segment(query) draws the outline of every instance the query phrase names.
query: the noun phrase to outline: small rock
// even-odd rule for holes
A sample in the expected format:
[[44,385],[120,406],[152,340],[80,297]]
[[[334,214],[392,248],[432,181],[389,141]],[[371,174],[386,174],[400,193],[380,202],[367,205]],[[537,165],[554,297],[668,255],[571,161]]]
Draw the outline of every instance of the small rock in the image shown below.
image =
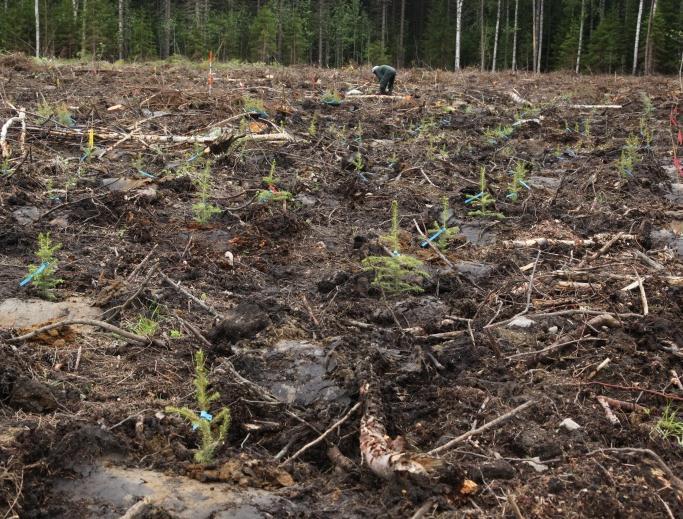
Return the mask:
[[582,427],[570,418],[566,418],[558,425],[562,428],[564,428],[568,431],[574,431],[581,428]]
[[548,333],[552,334],[554,335],[558,333],[559,329],[557,326],[553,326],[548,328]]
[[525,329],[531,328],[532,326],[536,324],[535,321],[524,316],[521,316],[516,318],[507,325],[509,327],[513,327]]
[[23,206],[18,208],[12,212],[12,215],[17,222],[22,226],[31,224],[37,220],[40,216],[40,212],[37,207],[33,206]]
[[312,207],[316,205],[317,201],[318,200],[311,196],[304,193],[299,193],[295,198],[294,200],[299,203],[304,207]]

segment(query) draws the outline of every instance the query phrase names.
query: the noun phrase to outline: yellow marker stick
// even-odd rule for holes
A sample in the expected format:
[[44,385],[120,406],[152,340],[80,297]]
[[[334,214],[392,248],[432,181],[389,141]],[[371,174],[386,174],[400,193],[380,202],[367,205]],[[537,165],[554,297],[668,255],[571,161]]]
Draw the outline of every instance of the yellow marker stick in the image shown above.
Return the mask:
[[88,135],[88,147],[89,151],[92,151],[94,148],[94,130],[92,129],[90,129]]

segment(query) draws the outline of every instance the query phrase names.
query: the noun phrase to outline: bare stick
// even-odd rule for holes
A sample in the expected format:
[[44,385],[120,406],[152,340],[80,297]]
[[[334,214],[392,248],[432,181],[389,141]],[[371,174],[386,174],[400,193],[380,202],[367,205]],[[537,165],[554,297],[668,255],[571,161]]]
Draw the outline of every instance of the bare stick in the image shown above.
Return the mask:
[[427,499],[413,514],[410,519],[420,519],[424,517],[429,510],[433,507],[434,503],[434,499]]
[[209,313],[222,320],[224,317],[218,312],[212,308],[207,305],[198,298],[182,287],[181,288],[180,283],[176,283],[163,272],[164,271],[159,270],[159,274],[164,280],[176,290],[184,295],[193,301]]
[[617,416],[613,412],[610,406],[610,404],[605,397],[601,396],[597,396],[596,398],[598,402],[603,408],[606,416],[609,421],[616,426],[621,424]]
[[508,501],[510,504],[512,508],[515,515],[516,519],[525,519],[523,515],[520,510],[515,498],[512,494],[508,494]]
[[109,321],[122,312],[123,312],[132,301],[139,296],[154,274],[158,267],[158,265],[154,265],[150,270],[148,274],[144,280],[140,283],[137,289],[123,304],[109,309],[104,312],[102,316],[105,320]]
[[[607,315],[612,316],[616,318],[641,317],[643,316],[641,314],[629,313],[618,314],[595,310],[583,309],[570,309],[561,311],[533,314],[529,314],[530,317],[535,318],[540,318],[560,316],[579,315],[600,315],[598,316]],[[500,322],[488,324],[483,328],[491,328],[506,325],[515,319],[514,317]]]
[[479,434],[497,426],[513,417],[524,410],[535,404],[535,401],[529,400],[523,404],[474,430],[471,430],[451,440],[445,444],[429,451],[427,454],[434,455],[446,451],[456,444],[466,440],[471,437]]
[[151,250],[135,268],[127,278],[127,282],[131,282],[135,276],[139,271],[146,263],[150,258],[158,246],[158,244],[155,244]]
[[19,108],[18,115],[7,120],[0,130],[0,148],[2,152],[2,158],[10,158],[10,148],[6,142],[8,129],[15,122],[20,122],[22,126],[22,131],[20,139],[20,149],[23,156],[24,152],[24,145],[26,128],[25,117],[25,112],[24,108]]
[[508,360],[511,360],[515,358],[532,355],[538,355],[543,354],[563,348],[572,344],[579,343],[583,341],[589,341],[593,342],[600,341],[604,341],[607,339],[601,338],[596,338],[587,337],[560,343],[555,343],[548,346],[540,350],[536,350],[532,351],[519,353],[511,355],[505,358]]
[[636,412],[647,413],[649,410],[645,407],[638,404],[615,399],[604,396],[597,397],[603,400],[612,407],[622,409],[626,411],[631,411]]
[[280,466],[284,465],[294,460],[304,452],[310,448],[316,445],[322,441],[333,431],[347,420],[348,420],[353,413],[361,406],[361,402],[357,402],[344,416],[327,429],[324,433],[314,440],[305,445],[286,460],[280,463]]
[[594,254],[589,257],[586,257],[579,263],[578,268],[581,268],[586,265],[589,261],[593,261],[601,256],[611,248],[616,242],[620,240],[624,233],[625,232],[619,232]]
[[[557,245],[561,245],[575,247],[588,247],[593,246],[605,240],[610,240],[614,238],[611,234],[599,234],[587,239],[582,239],[570,240],[546,238],[534,238],[523,240],[507,240],[503,241],[503,246],[508,247],[522,248],[529,247],[539,247]],[[617,241],[636,241],[638,236],[630,234],[622,234]]]
[[661,264],[654,260],[639,250],[635,250],[633,253],[636,257],[640,259],[646,264],[656,270],[663,270],[666,268]]
[[200,340],[205,347],[209,348],[213,348],[213,346],[203,335],[196,327],[189,322],[183,319],[176,313],[175,316],[181,323],[185,327],[198,339]]
[[683,391],[683,384],[680,379],[677,373],[673,368],[671,371],[670,369],[671,379],[671,383],[675,386],[682,391]]
[[72,325],[84,325],[98,327],[125,338],[143,344],[153,344],[162,347],[166,347],[162,341],[148,337],[142,336],[129,332],[111,324],[103,321],[87,319],[68,319],[60,322],[50,324],[34,330],[32,332],[13,338],[5,340],[9,343],[20,342],[30,339],[47,331],[54,329]]
[[649,314],[649,307],[647,297],[644,288],[643,281],[636,269],[634,269],[638,282],[639,291],[640,291],[641,300],[642,304],[643,314],[645,316]]

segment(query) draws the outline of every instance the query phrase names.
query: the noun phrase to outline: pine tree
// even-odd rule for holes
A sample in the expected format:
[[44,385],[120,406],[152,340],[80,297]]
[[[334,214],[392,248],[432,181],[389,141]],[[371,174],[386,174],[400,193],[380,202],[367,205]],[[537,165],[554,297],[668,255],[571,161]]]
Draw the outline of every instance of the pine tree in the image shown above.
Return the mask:
[[252,59],[260,61],[265,61],[277,52],[277,35],[278,23],[270,4],[260,8],[253,20],[250,27],[252,45],[251,52]]

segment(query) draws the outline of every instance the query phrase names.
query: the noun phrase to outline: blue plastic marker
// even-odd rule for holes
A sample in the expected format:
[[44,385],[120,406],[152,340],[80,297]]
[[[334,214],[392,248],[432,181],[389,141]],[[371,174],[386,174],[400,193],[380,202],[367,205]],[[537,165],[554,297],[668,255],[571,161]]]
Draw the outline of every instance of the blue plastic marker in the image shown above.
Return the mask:
[[429,244],[431,242],[440,236],[447,229],[443,228],[440,228],[437,232],[426,240],[422,241],[420,245],[422,248],[426,248]]
[[528,184],[521,180],[518,181],[518,182],[527,189],[530,190],[531,190],[531,188]]
[[40,274],[45,271],[45,269],[49,266],[49,262],[43,262],[36,270],[27,276],[20,282],[19,286],[23,287],[30,283],[33,279],[36,276]]
[[484,195],[484,192],[481,192],[465,200],[465,204],[469,204],[476,200],[480,198]]
[[156,176],[154,175],[139,169],[138,172],[141,175],[148,178],[156,178]]
[[[200,414],[200,418],[208,422],[212,422],[213,416],[209,413],[205,411],[201,411]],[[195,430],[199,427],[197,424],[193,424],[191,429]]]

